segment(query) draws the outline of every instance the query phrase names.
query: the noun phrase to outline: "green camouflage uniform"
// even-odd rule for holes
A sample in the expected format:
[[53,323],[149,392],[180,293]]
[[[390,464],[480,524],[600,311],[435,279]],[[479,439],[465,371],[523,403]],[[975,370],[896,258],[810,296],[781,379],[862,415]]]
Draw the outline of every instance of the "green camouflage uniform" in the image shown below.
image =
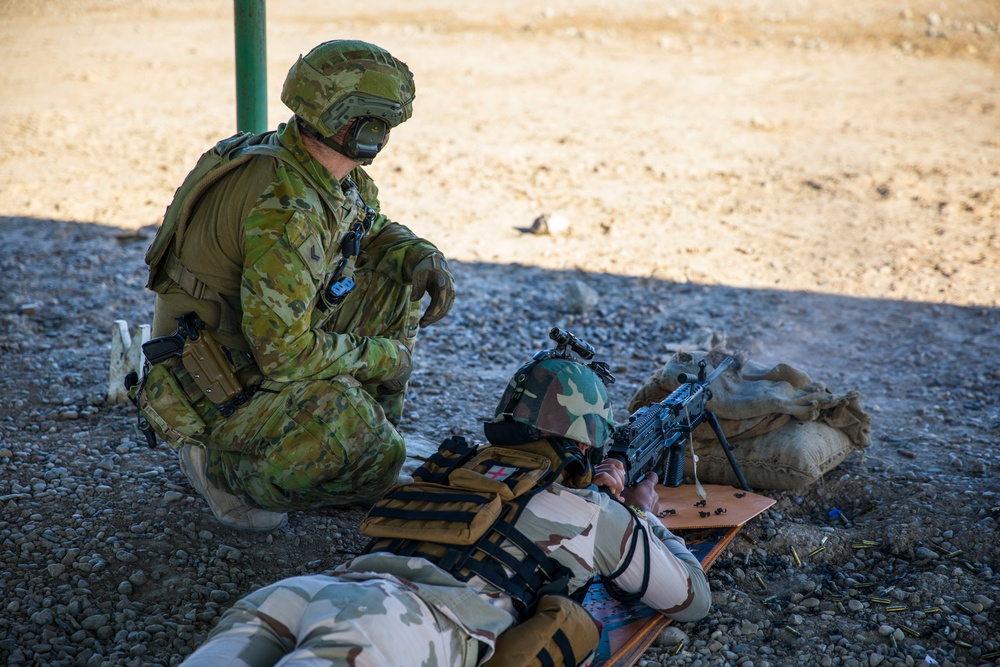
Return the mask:
[[[379,213],[362,247],[355,277],[357,285],[342,304],[324,312],[316,307],[317,298],[341,256],[340,243],[345,232],[366,214],[359,196],[378,213],[377,187],[360,167],[350,174],[359,187],[343,193],[340,183],[305,150],[296,122],[288,122],[267,138],[269,144],[286,149],[294,164],[265,156],[254,157],[225,176],[201,197],[186,230],[177,260],[207,286],[235,305],[238,325],[227,331],[223,306],[208,298],[196,299],[161,271],[151,286],[157,295],[152,336],[173,334],[178,316],[195,310],[230,354],[245,385],[261,383],[258,392],[232,416],[224,418],[174,359],[173,374],[206,427],[188,437],[157,429],[174,447],[196,443],[208,448],[207,478],[213,486],[242,497],[261,509],[280,511],[311,506],[349,504],[377,496],[395,481],[405,455],[405,443],[393,426],[401,419],[405,386],[398,383],[409,371],[399,343],[412,352],[417,334],[420,302],[410,300],[410,282],[415,264],[439,250]],[[165,392],[157,381],[147,381],[144,391],[152,400]]]
[[[282,665],[338,666],[413,665],[476,665],[489,658],[498,635],[517,621],[509,597],[476,577],[464,584],[424,559],[375,552],[355,559],[331,576],[318,575],[289,578],[251,594],[226,612],[206,643],[183,664],[187,667],[268,667],[283,659]],[[646,522],[651,534],[650,564],[645,563],[641,547],[616,583],[629,592],[640,590],[643,572],[648,566],[651,578],[642,602],[681,622],[697,621],[708,613],[712,596],[702,567],[681,541],[654,518],[636,519],[624,506],[592,488],[575,490],[557,483],[532,498],[515,527],[572,572],[570,591],[578,589],[596,574],[611,574],[622,564],[638,522]]]

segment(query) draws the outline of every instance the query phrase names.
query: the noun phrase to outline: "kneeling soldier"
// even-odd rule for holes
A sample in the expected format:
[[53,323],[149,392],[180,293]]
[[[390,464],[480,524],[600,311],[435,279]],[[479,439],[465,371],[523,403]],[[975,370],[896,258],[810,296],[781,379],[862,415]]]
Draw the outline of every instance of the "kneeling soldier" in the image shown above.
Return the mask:
[[[156,293],[152,340],[142,347],[150,363],[142,380],[133,380],[132,395],[143,417],[140,426],[154,443],[153,431],[177,449],[181,467],[220,523],[235,530],[268,532],[282,526],[289,510],[370,502],[394,484],[406,455],[404,440],[394,427],[400,422],[417,330],[445,317],[454,299],[453,277],[439,249],[381,213],[376,185],[364,169],[386,146],[391,130],[411,117],[415,88],[410,68],[381,48],[361,41],[335,40],[319,45],[295,63],[287,75],[280,98],[295,115],[273,132],[232,136],[205,153],[177,191],[147,255],[150,289]],[[426,292],[431,299],[422,316],[420,299]]]

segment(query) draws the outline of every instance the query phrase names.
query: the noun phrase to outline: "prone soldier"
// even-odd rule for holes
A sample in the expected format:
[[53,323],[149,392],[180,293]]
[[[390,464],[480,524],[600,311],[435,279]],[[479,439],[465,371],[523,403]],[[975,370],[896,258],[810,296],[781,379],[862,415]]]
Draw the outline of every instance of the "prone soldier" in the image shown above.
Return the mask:
[[485,430],[489,445],[476,446],[452,437],[414,475],[414,482],[395,486],[372,508],[360,529],[372,538],[365,553],[327,575],[296,576],[255,591],[228,609],[205,643],[183,663],[185,667],[269,667],[274,664],[345,665],[585,665],[599,642],[600,627],[579,603],[592,579],[599,576],[611,594],[621,599],[638,600],[684,623],[704,618],[711,604],[710,588],[698,559],[659,520],[655,471],[633,487],[625,488],[622,462],[602,457],[614,429],[612,406],[604,383],[611,381],[606,366],[580,363],[558,352],[537,356],[515,372]]

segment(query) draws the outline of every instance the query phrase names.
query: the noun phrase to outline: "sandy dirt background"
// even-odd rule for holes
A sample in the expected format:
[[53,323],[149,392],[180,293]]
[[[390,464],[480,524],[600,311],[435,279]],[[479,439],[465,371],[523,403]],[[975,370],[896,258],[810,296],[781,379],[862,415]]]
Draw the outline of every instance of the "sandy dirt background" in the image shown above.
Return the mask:
[[[750,643],[775,646],[774,664],[807,664],[838,621],[863,648],[855,658],[820,650],[836,665],[882,657],[904,665],[934,654],[945,664],[987,664],[1000,624],[989,604],[972,625],[931,618],[917,649],[891,647],[870,610],[846,615],[802,612],[802,591],[851,560],[850,543],[874,534],[891,535],[893,557],[914,562],[920,542],[967,546],[968,568],[919,563],[942,579],[916,585],[924,604],[981,594],[1000,604],[996,526],[1000,488],[1000,101],[1000,5],[994,0],[716,0],[704,3],[636,0],[468,3],[457,0],[345,3],[305,0],[268,6],[268,96],[271,127],[290,116],[277,97],[286,71],[297,56],[327,38],[358,38],[381,44],[413,68],[417,85],[415,112],[372,167],[385,212],[439,245],[454,263],[460,296],[451,319],[423,333],[404,431],[436,439],[450,431],[476,436],[512,368],[542,344],[549,325],[569,326],[615,359],[618,406],[666,357],[668,344],[711,329],[764,363],[790,362],[839,390],[860,389],[874,418],[872,447],[815,490],[780,498],[773,517],[747,530],[784,563],[760,557],[771,591],[758,590],[739,548],[719,564],[719,607],[692,640],[727,627],[727,613],[773,625]],[[149,321],[152,300],[143,291],[141,254],[174,190],[202,151],[235,130],[232,5],[225,1],[0,0],[0,221],[3,377],[0,501],[6,568],[1,582],[8,618],[0,621],[0,656],[35,664],[62,664],[27,612],[62,580],[28,586],[26,575],[66,556],[23,544],[74,508],[31,509],[32,483],[50,469],[110,460],[122,497],[89,499],[88,508],[115,507],[109,527],[160,522],[170,547],[217,549],[212,523],[195,500],[177,504],[130,495],[130,481],[157,470],[174,492],[186,486],[168,452],[129,446],[130,411],[101,403],[111,320]],[[288,574],[330,568],[351,554],[357,514],[302,513],[287,534],[272,539],[225,536],[223,541],[258,555],[252,574],[233,578],[233,596]],[[871,509],[816,563],[790,570],[789,544],[816,544],[833,505]],[[147,656],[91,646],[64,663],[169,664],[185,653],[170,635]],[[189,593],[184,560],[143,549],[156,585],[145,599]],[[676,657],[652,653],[647,659],[741,665],[743,653],[707,649],[708,640]],[[563,306],[564,289],[578,281],[598,291],[599,303],[572,313]],[[527,233],[540,214],[561,215],[570,229],[556,236]],[[116,564],[92,580],[92,590],[112,592],[130,567]],[[214,611],[187,628],[182,646],[194,646],[214,622]],[[88,444],[65,462],[54,452],[66,440]],[[797,613],[804,639],[779,631]],[[762,604],[772,594],[788,605]]]

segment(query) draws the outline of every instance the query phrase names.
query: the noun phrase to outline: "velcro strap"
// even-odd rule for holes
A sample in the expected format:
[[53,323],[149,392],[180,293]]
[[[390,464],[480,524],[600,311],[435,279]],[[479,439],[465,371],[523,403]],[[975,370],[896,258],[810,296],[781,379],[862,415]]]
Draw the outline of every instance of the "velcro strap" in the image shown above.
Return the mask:
[[432,510],[420,510],[407,508],[401,509],[376,506],[369,513],[369,517],[379,517],[412,521],[435,521],[442,522],[447,521],[459,523],[469,523],[478,514],[474,512]]
[[570,642],[567,636],[561,629],[557,629],[553,635],[553,639],[563,656],[563,661],[566,666],[574,666],[578,664]]
[[405,500],[416,500],[430,502],[468,502],[478,504],[486,504],[490,502],[491,498],[479,494],[451,492],[441,493],[436,493],[428,491],[412,491],[398,490],[386,494],[386,498]]

